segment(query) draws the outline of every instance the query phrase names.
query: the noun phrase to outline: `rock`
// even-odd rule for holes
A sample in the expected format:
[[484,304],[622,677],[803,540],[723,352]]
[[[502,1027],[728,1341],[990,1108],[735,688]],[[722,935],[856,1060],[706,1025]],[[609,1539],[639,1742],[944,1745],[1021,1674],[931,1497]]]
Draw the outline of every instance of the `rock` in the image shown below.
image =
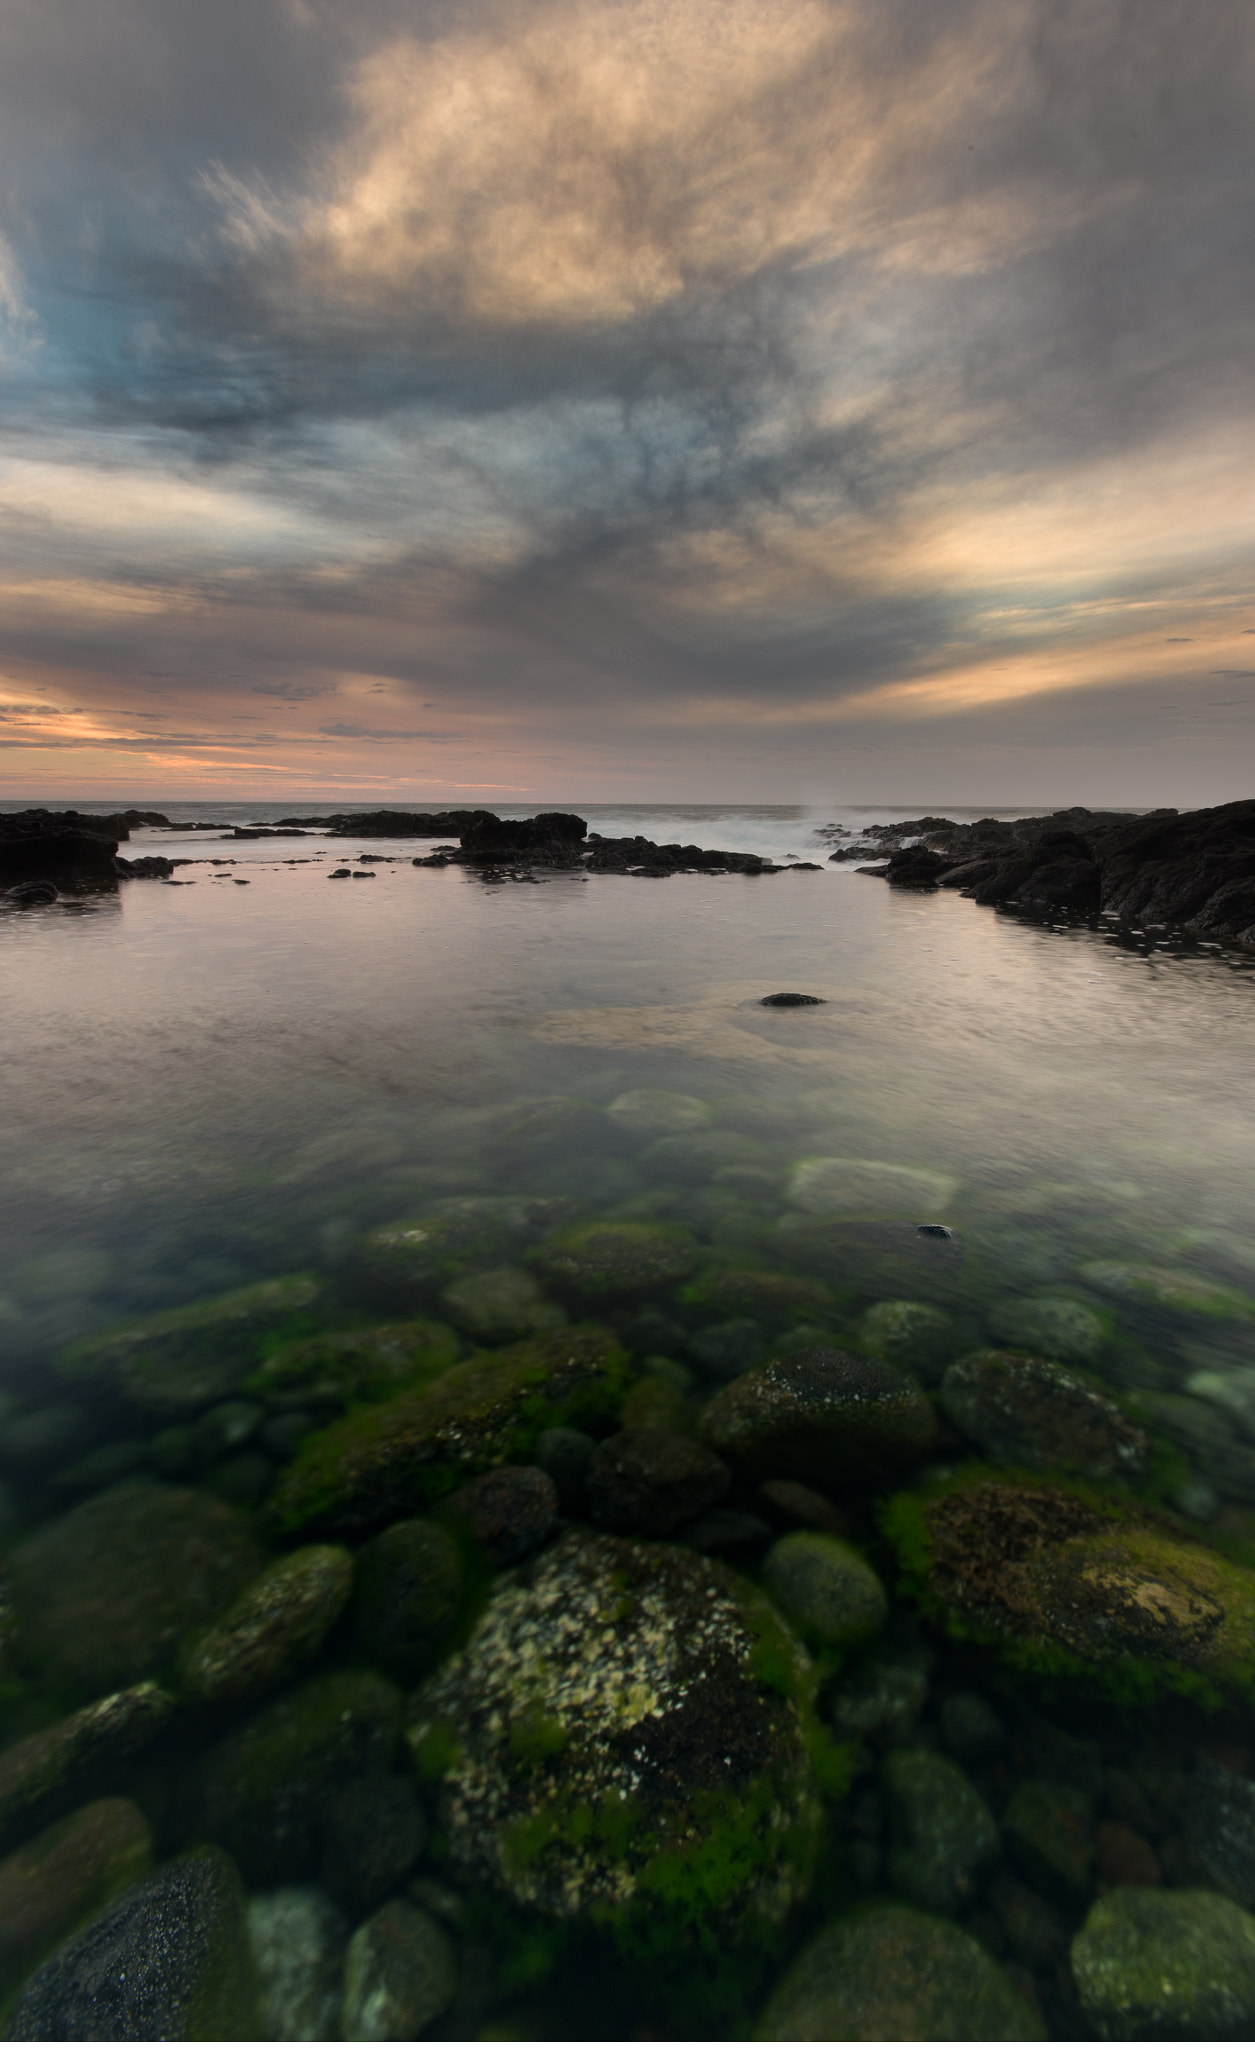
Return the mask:
[[965,1691],[952,1694],[943,1701],[940,1712],[942,1730],[947,1746],[963,1763],[974,1766],[986,1763],[1005,1743],[1005,1730],[999,1716],[981,1694]]
[[447,1510],[464,1522],[484,1547],[491,1562],[499,1568],[515,1564],[545,1543],[556,1525],[559,1511],[558,1491],[551,1477],[538,1466],[504,1466],[482,1474],[447,1497]]
[[856,1328],[860,1348],[916,1375],[926,1385],[934,1385],[940,1378],[945,1366],[960,1348],[961,1340],[952,1319],[943,1311],[925,1303],[906,1301],[881,1301],[865,1311]]
[[882,1769],[890,1820],[889,1881],[894,1890],[924,1911],[955,1915],[972,1901],[979,1885],[998,1859],[999,1831],[988,1806],[959,1767],[946,1758],[926,1750],[901,1749],[890,1753]]
[[209,1490],[234,1507],[247,1511],[260,1507],[275,1479],[275,1464],[258,1451],[247,1451],[214,1464],[204,1473],[202,1483]]
[[115,868],[119,878],[136,879],[170,879],[177,863],[170,858],[158,855],[147,855],[131,860],[115,856]]
[[517,1257],[530,1244],[570,1213],[570,1204],[550,1199],[463,1196],[442,1198],[417,1217],[381,1226],[365,1236],[346,1277],[364,1298],[402,1308],[414,1306],[466,1268],[488,1269]]
[[697,1264],[698,1246],[689,1232],[678,1227],[633,1223],[595,1223],[582,1225],[558,1234],[529,1255],[537,1268],[556,1290],[593,1304],[629,1301],[684,1280]]
[[90,1493],[100,1491],[130,1476],[148,1462],[148,1445],[142,1438],[124,1438],[101,1446],[54,1475],[53,1484],[60,1493]]
[[1096,1260],[1080,1267],[1080,1274],[1087,1284],[1122,1301],[1162,1311],[1176,1317],[1222,1321],[1245,1321],[1255,1314],[1255,1302],[1241,1290],[1180,1270]]
[[392,1773],[380,1773],[352,1781],[331,1797],[322,1819],[322,1874],[326,1888],[355,1923],[361,1921],[400,1889],[422,1852],[429,1830],[412,1778]]
[[581,1431],[568,1428],[553,1428],[541,1432],[535,1447],[535,1462],[554,1480],[563,1512],[570,1513],[583,1507],[585,1495],[585,1479],[588,1465],[596,1446],[595,1439]]
[[448,1937],[429,1914],[404,1900],[393,1900],[356,1931],[348,1947],[341,2031],[345,2040],[410,2042],[416,2039],[452,2002],[457,1986],[456,1961]]
[[891,1219],[863,1219],[789,1211],[778,1224],[779,1255],[790,1264],[800,1265],[835,1287],[854,1293],[926,1302],[963,1304],[966,1299],[962,1276],[963,1240],[950,1226]]
[[70,1456],[85,1445],[92,1426],[86,1412],[77,1405],[60,1402],[6,1420],[0,1452],[0,1461],[17,1474],[29,1474],[32,1467],[45,1467]]
[[163,1730],[176,1708],[173,1698],[154,1684],[146,1683],[102,1699],[0,1752],[0,1845],[11,1842],[67,1809],[121,1764],[145,1748]]
[[313,1277],[299,1276],[265,1282],[178,1310],[167,1311],[100,1336],[79,1341],[60,1354],[56,1367],[67,1378],[101,1382],[153,1415],[173,1418],[195,1413],[233,1392],[256,1360],[262,1339],[276,1336],[303,1320],[318,1300],[321,1286]]
[[262,1556],[247,1524],[235,1510],[199,1492],[135,1480],[97,1495],[35,1532],[13,1551],[9,1564],[17,1622],[16,1651],[24,1665],[54,1683],[90,1694],[128,1685],[161,1669],[186,1631],[221,1611],[258,1569]]
[[280,1464],[289,1462],[299,1445],[315,1426],[313,1415],[303,1409],[284,1411],[270,1418],[258,1432],[258,1445]]
[[215,1463],[238,1449],[252,1437],[265,1419],[265,1410],[254,1402],[232,1400],[217,1405],[200,1418],[192,1432],[194,1455],[205,1465]]
[[455,1363],[463,1347],[456,1333],[440,1322],[413,1321],[366,1330],[332,1333],[283,1347],[267,1358],[248,1386],[272,1405],[293,1403],[319,1410],[387,1399],[418,1381],[432,1378]]
[[1058,1364],[1014,1352],[981,1351],[950,1365],[940,1383],[940,1403],[947,1417],[994,1462],[1048,1469],[1073,1469],[1090,1478],[1137,1477],[1145,1469],[1150,1442],[1109,1397]]
[[922,1459],[932,1444],[936,1426],[932,1411],[918,1384],[888,1364],[854,1352],[819,1346],[774,1361],[759,1371],[742,1375],[717,1392],[704,1411],[701,1427],[706,1442],[737,1469],[757,1477],[788,1477],[823,1485],[844,1481],[870,1487],[887,1472]]
[[267,1512],[278,1531],[362,1535],[423,1508],[461,1481],[497,1464],[527,1458],[543,1428],[609,1421],[621,1402],[628,1377],[625,1356],[608,1333],[594,1327],[579,1327],[471,1358],[413,1392],[352,1415],[307,1439],[278,1485]]
[[37,907],[57,901],[60,893],[53,882],[45,880],[33,880],[16,884],[1,891],[4,901],[20,909]]
[[941,1212],[952,1200],[959,1184],[953,1177],[922,1169],[896,1166],[877,1161],[840,1157],[818,1157],[799,1161],[791,1173],[787,1191],[789,1199],[801,1210],[821,1214],[871,1214],[927,1217]]
[[831,1700],[831,1717],[839,1735],[857,1739],[875,1737],[898,1745],[907,1742],[927,1701],[930,1658],[926,1652],[903,1647],[889,1647],[861,1662]]
[[723,1498],[732,1478],[722,1459],[696,1442],[648,1428],[629,1428],[596,1446],[584,1477],[590,1517],[597,1526],[615,1533],[665,1537]]
[[773,1532],[771,1526],[760,1517],[745,1511],[726,1508],[714,1508],[683,1527],[676,1539],[686,1547],[703,1554],[713,1554],[756,1547],[769,1542]]
[[624,1130],[651,1136],[662,1136],[706,1127],[712,1122],[712,1113],[708,1104],[698,1098],[659,1089],[638,1089],[619,1095],[609,1106],[607,1114]]
[[1201,1890],[1118,1889],[1096,1903],[1071,1948],[1072,1973],[1084,2013],[1101,2039],[1249,2039],[1255,2028],[1255,1921],[1231,1901]]
[[763,1583],[775,1603],[806,1639],[828,1647],[847,1648],[878,1633],[887,1618],[888,1602],[879,1578],[853,1547],[834,1536],[811,1530],[798,1530],[779,1539],[770,1550],[763,1565]]
[[739,1318],[720,1324],[710,1325],[695,1333],[688,1341],[688,1351],[704,1368],[708,1376],[723,1380],[733,1378],[761,1363],[766,1346],[766,1334],[760,1324],[748,1318]]
[[368,1656],[400,1679],[412,1680],[433,1661],[457,1618],[463,1595],[463,1571],[457,1546],[449,1532],[432,1521],[417,1519],[398,1522],[362,1547],[357,1559],[354,1605],[358,1637]]
[[[722,1322],[748,1318],[757,1325],[781,1328],[790,1326],[800,1318],[821,1322],[834,1305],[831,1290],[821,1283],[785,1274],[728,1267],[713,1267],[683,1289],[679,1298],[687,1306],[706,1310]],[[666,1342],[645,1347],[666,1350]]]
[[1158,1859],[1149,1842],[1124,1822],[1107,1820],[1101,1823],[1097,1831],[1094,1859],[1095,1876],[1106,1886],[1157,1886],[1163,1883],[1163,1873]]
[[646,1430],[652,1433],[690,1438],[693,1433],[694,1411],[686,1393],[674,1376],[675,1369],[671,1361],[654,1361],[668,1369],[650,1372],[633,1382],[624,1398],[620,1419],[624,1431]]
[[117,841],[73,829],[20,838],[6,835],[0,841],[0,889],[9,890],[34,882],[52,887],[55,892],[74,895],[116,890],[118,877],[114,857]]
[[1210,1886],[1249,1909],[1255,1908],[1255,1783],[1223,1765],[1204,1758],[1199,1764],[1191,1785],[1185,1820],[1185,1835],[1195,1862]]
[[491,1271],[468,1273],[445,1288],[440,1299],[452,1322],[479,1341],[489,1343],[562,1328],[566,1322],[565,1311],[547,1300],[530,1274],[514,1268],[499,1268]]
[[333,1791],[351,1779],[389,1768],[397,1746],[402,1710],[400,1691],[372,1672],[341,1671],[310,1679],[271,1701],[220,1739],[199,1760],[195,1797],[201,1833],[232,1851],[252,1887],[272,1886],[307,1875],[316,1864],[322,1810]]
[[129,1800],[112,1798],[95,1801],[49,1827],[0,1863],[0,1992],[17,1984],[79,1923],[148,1872],[153,1860],[151,1835],[141,1811]]
[[952,1924],[903,1906],[886,1904],[832,1923],[797,1957],[773,1996],[757,2031],[757,2039],[788,2041],[876,2040],[951,2041],[1030,2040],[1040,2038],[1031,2007],[1017,1994],[996,1962],[973,1939]]
[[827,999],[801,993],[784,992],[766,996],[760,999],[761,1006],[777,1008],[789,1008],[821,1005],[825,1004]]
[[1069,1945],[1069,1932],[1067,1924],[1055,1907],[1019,1881],[1004,1868],[989,1885],[989,1900],[1011,1953],[1031,1969],[1056,1964],[1066,1956]]
[[1101,1317],[1083,1304],[1064,1297],[1042,1296],[1029,1298],[1017,1297],[995,1304],[987,1318],[990,1334],[1008,1344],[1065,1363],[1088,1365],[1097,1360],[1108,1332]]
[[760,1496],[792,1521],[833,1535],[844,1536],[850,1532],[848,1518],[825,1496],[796,1480],[765,1480],[758,1489]]
[[1029,1778],[1019,1781],[1003,1813],[1002,1826],[1008,1852],[1028,1882],[1065,1907],[1076,1908],[1090,1895],[1095,1836],[1092,1801],[1076,1787],[1059,1781]]
[[905,1564],[928,1601],[962,1631],[1002,1645],[1020,1667],[1080,1673],[1110,1689],[1129,1682],[1145,1691],[1146,1680],[1196,1691],[1198,1675],[1245,1698],[1255,1684],[1255,1574],[1193,1541],[1176,1528],[1128,1503],[1082,1498],[1060,1487],[1001,1479],[960,1485],[925,1498],[903,1494],[891,1504],[885,1521]]
[[1182,1448],[1199,1467],[1212,1487],[1229,1498],[1255,1503],[1255,1450],[1238,1439],[1231,1419],[1212,1403],[1181,1394],[1151,1392],[1137,1395],[1138,1410],[1150,1424]]
[[121,1894],[79,1933],[71,1937],[36,1972],[22,1992],[10,2021],[10,2040],[246,2040],[257,2036],[257,2017],[243,1895],[236,1869],[220,1848],[210,1847],[172,1861]]
[[496,1157],[515,1171],[534,1170],[540,1163],[563,1164],[574,1157],[603,1154],[613,1147],[620,1134],[601,1109],[581,1099],[550,1097],[511,1104],[495,1117],[486,1136]]
[[353,1581],[353,1561],[349,1551],[329,1546],[316,1546],[296,1551],[272,1564],[244,1591],[220,1621],[185,1645],[180,1657],[180,1677],[184,1690],[196,1699],[215,1704],[253,1699],[287,1682],[315,1656],[346,1603]]
[[749,1583],[682,1549],[571,1532],[497,1588],[464,1651],[417,1695],[408,1737],[421,1772],[443,1779],[439,1812],[455,1867],[502,1890],[519,1905],[560,1921],[592,1920],[622,1941],[648,1937],[652,1952],[753,1935],[779,1925],[808,1882],[819,1806],[802,1728],[813,1681],[807,1657]]
[[285,1887],[251,1898],[247,1911],[248,1940],[259,1987],[260,2034],[263,2039],[274,2041],[316,2041],[337,2039],[342,1997],[343,1959],[349,1931],[347,1923],[327,1893],[313,1884]]
[[732,1167],[758,1165],[762,1157],[761,1147],[747,1137],[729,1131],[697,1131],[678,1134],[654,1140],[640,1156],[638,1168],[654,1182],[677,1182],[690,1186],[697,1186],[712,1179],[716,1172]]

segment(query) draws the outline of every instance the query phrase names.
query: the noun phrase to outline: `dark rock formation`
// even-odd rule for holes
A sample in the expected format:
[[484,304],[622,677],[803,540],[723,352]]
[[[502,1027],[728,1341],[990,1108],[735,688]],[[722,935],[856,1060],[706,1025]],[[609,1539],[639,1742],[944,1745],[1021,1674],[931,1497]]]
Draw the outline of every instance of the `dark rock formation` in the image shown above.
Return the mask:
[[76,829],[39,831],[29,836],[0,836],[0,890],[31,882],[50,882],[58,891],[75,893],[116,889],[118,876],[114,856],[118,840]]
[[132,809],[113,814],[98,815],[70,809],[58,812],[39,807],[19,812],[0,814],[0,841],[25,840],[71,832],[89,833],[115,843],[129,839],[130,828],[141,825],[169,826],[170,821],[161,813]]

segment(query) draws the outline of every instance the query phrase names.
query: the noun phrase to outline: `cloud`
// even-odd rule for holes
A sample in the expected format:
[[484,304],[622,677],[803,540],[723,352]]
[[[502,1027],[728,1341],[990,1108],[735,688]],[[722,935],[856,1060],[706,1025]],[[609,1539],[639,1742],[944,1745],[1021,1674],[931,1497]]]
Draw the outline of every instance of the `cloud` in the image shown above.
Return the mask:
[[422,741],[445,743],[461,738],[462,734],[418,730],[373,728],[347,721],[335,721],[318,727],[323,735],[371,741]]

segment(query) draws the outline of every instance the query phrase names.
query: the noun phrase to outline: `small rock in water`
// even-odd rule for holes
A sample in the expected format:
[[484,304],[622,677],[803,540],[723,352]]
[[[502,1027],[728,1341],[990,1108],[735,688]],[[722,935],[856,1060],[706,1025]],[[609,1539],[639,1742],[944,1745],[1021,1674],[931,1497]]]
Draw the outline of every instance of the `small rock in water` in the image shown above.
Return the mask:
[[593,1304],[630,1301],[687,1278],[698,1262],[698,1244],[687,1230],[668,1226],[628,1223],[585,1224],[559,1234],[530,1255],[535,1266],[556,1289]]
[[720,1501],[732,1481],[727,1466],[715,1453],[690,1440],[648,1428],[626,1429],[595,1448],[585,1478],[590,1515],[596,1525],[616,1533],[664,1537]]
[[596,1446],[596,1440],[584,1432],[572,1428],[556,1427],[541,1432],[536,1445],[534,1462],[553,1479],[564,1512],[570,1513],[583,1506],[587,1468]]
[[688,1349],[711,1377],[727,1380],[753,1368],[761,1362],[766,1346],[765,1332],[760,1324],[749,1318],[736,1318],[725,1323],[709,1325],[695,1333],[688,1341]]
[[21,1981],[66,1933],[147,1872],[154,1857],[148,1824],[137,1806],[123,1798],[98,1799],[45,1830],[0,1864],[0,1992]]
[[1095,1837],[1092,1802],[1080,1789],[1065,1783],[1040,1779],[1022,1779],[1014,1791],[1001,1819],[1008,1852],[1030,1883],[1067,1908],[1083,1903],[1090,1893]]
[[456,1959],[449,1938],[428,1913],[404,1900],[392,1900],[356,1931],[348,1947],[341,2029],[344,2040],[413,2042],[451,2003],[457,1987]]
[[885,1301],[876,1303],[864,1313],[858,1325],[858,1338],[861,1348],[915,1374],[926,1385],[934,1385],[962,1342],[951,1316],[927,1303],[904,1301]]
[[686,1547],[703,1554],[717,1554],[721,1552],[741,1550],[767,1542],[773,1533],[769,1524],[751,1513],[737,1509],[715,1508],[701,1515],[693,1522],[683,1527],[676,1539]]
[[475,1478],[446,1498],[449,1511],[462,1519],[484,1546],[492,1563],[502,1567],[515,1564],[545,1543],[557,1523],[560,1503],[556,1486],[550,1475],[538,1466],[502,1466]]
[[1002,1747],[1006,1739],[1004,1727],[998,1715],[981,1694],[968,1691],[951,1694],[942,1704],[940,1715],[943,1735],[948,1747],[964,1764],[973,1765],[984,1763]]
[[1064,1297],[1045,1296],[1005,1300],[991,1308],[987,1320],[991,1334],[1004,1342],[1067,1364],[1091,1365],[1098,1357],[1107,1334],[1102,1319],[1089,1307]]
[[334,1546],[310,1546],[277,1560],[250,1585],[221,1620],[186,1646],[179,1665],[183,1685],[195,1698],[214,1703],[251,1698],[278,1687],[315,1656],[348,1599],[354,1575],[351,1553]]
[[661,1135],[704,1127],[712,1121],[712,1113],[708,1105],[699,1098],[664,1090],[640,1089],[622,1094],[610,1103],[607,1112],[623,1129],[650,1135]]
[[412,1680],[431,1662],[457,1615],[463,1592],[463,1572],[457,1545],[446,1529],[429,1520],[414,1519],[396,1523],[361,1548],[356,1566],[355,1615],[359,1639],[368,1656],[402,1679]]
[[1080,1277],[1089,1285],[1116,1298],[1181,1317],[1221,1321],[1246,1321],[1255,1313],[1255,1302],[1239,1289],[1205,1279],[1186,1271],[1098,1260],[1081,1266]]
[[770,1479],[763,1482],[759,1488],[760,1495],[783,1514],[806,1527],[820,1530],[835,1536],[846,1536],[849,1532],[849,1520],[827,1497],[798,1481]]
[[848,1647],[876,1634],[883,1627],[888,1611],[887,1597],[879,1578],[857,1551],[837,1537],[812,1530],[798,1530],[776,1541],[763,1564],[763,1582],[772,1598],[805,1637],[829,1647]]
[[71,1805],[90,1781],[142,1750],[160,1733],[176,1710],[173,1697],[150,1681],[98,1701],[0,1752],[0,1846],[22,1835]]
[[936,1428],[933,1412],[917,1383],[885,1362],[834,1347],[818,1346],[777,1359],[758,1372],[744,1374],[721,1389],[708,1404],[702,1419],[702,1436],[733,1466],[753,1476],[795,1478],[820,1485],[843,1482],[872,1485],[887,1472],[920,1460],[931,1446]]
[[1230,1900],[1204,1890],[1117,1889],[1094,1905],[1071,1950],[1072,1973],[1084,2012],[1100,2037],[1110,2040],[1195,2039],[1247,2040],[1255,2031],[1255,1920]]
[[951,1923],[904,1906],[881,1906],[831,1924],[798,1956],[772,1998],[758,2029],[758,2039],[785,2041],[1000,2041],[1040,2039],[1040,2028],[1031,2007],[1016,1992],[997,1963],[970,1936]]
[[332,1797],[322,1820],[322,1878],[328,1890],[354,1922],[364,1919],[400,1889],[422,1852],[429,1830],[412,1778],[392,1773],[380,1773],[352,1781]]
[[1157,1886],[1163,1883],[1163,1875],[1159,1860],[1150,1844],[1126,1823],[1117,1820],[1101,1822],[1097,1832],[1094,1862],[1095,1876],[1107,1886]]
[[501,1342],[565,1326],[566,1314],[558,1305],[547,1301],[533,1277],[518,1269],[502,1268],[495,1270],[465,1274],[442,1291],[441,1302],[451,1321],[481,1343]]
[[1016,1352],[982,1351],[950,1365],[941,1382],[940,1403],[948,1418],[994,1461],[1040,1468],[1067,1467],[1091,1477],[1136,1476],[1144,1469],[1150,1446],[1144,1433],[1127,1419],[1112,1399],[1055,1363]]
[[779,992],[760,999],[761,1005],[776,1008],[796,1007],[822,1005],[826,1003],[826,999],[807,994],[791,992]]
[[856,1668],[834,1697],[830,1717],[841,1735],[860,1739],[875,1736],[900,1745],[908,1741],[927,1701],[930,1660],[927,1652],[886,1648]]
[[343,1956],[349,1933],[348,1924],[327,1893],[314,1884],[301,1884],[253,1896],[247,1910],[248,1941],[259,1982],[262,2039],[274,2041],[325,2041],[337,2038],[342,1996]]
[[1186,1813],[1186,1838],[1196,1863],[1211,1885],[1247,1908],[1255,1908],[1255,1783],[1219,1763],[1206,1759],[1201,1761],[1192,1782]]
[[822,1214],[868,1214],[886,1216],[927,1216],[943,1209],[952,1200],[958,1185],[953,1177],[928,1170],[899,1166],[878,1161],[846,1157],[817,1157],[797,1162],[786,1189],[790,1200],[801,1210]]
[[927,1750],[897,1750],[885,1760],[884,1781],[889,1807],[891,1838],[888,1871],[892,1889],[926,1911],[955,1914],[973,1899],[980,1883],[998,1859],[999,1831],[987,1804],[956,1764]]

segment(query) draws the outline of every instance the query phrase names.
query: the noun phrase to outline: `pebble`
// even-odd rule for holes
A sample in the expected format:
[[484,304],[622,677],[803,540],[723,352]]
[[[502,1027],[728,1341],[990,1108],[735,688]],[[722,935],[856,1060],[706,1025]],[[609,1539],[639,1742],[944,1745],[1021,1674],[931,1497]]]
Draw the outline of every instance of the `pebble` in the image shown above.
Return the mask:
[[468,1526],[495,1565],[505,1567],[519,1562],[547,1541],[557,1523],[560,1503],[557,1487],[548,1473],[538,1466],[500,1466],[468,1482],[447,1497],[446,1508]]
[[322,1878],[327,1889],[353,1922],[361,1921],[401,1889],[425,1847],[429,1828],[412,1777],[381,1771],[352,1781],[331,1796],[322,1818]]
[[776,1604],[809,1640],[830,1648],[849,1647],[879,1633],[888,1615],[888,1601],[882,1582],[857,1551],[839,1538],[813,1530],[797,1530],[779,1539],[768,1553],[763,1566],[763,1583]]
[[259,1983],[262,2038],[273,2041],[323,2041],[337,2038],[342,1996],[343,1956],[349,1933],[348,1923],[327,1893],[319,1886],[303,1883],[256,1895],[248,1902],[247,1923],[249,1944]]
[[412,2042],[451,2004],[457,1987],[456,1959],[450,1940],[431,1915],[406,1900],[396,1899],[386,1905],[354,1933],[348,1947],[341,2029],[344,2040]]

